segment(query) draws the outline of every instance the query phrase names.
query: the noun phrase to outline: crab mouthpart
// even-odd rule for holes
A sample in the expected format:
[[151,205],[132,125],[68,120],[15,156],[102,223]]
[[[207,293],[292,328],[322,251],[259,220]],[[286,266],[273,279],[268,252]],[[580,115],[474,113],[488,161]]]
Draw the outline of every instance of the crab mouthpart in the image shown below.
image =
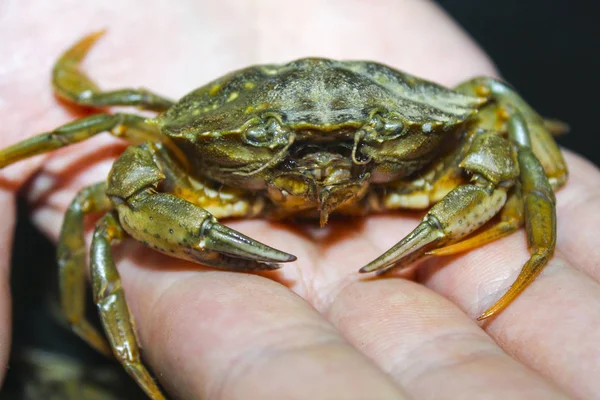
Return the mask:
[[341,206],[356,200],[364,194],[367,184],[348,184],[346,185],[330,185],[322,187],[319,191],[319,199],[320,222],[321,227],[324,227],[327,223],[329,215]]

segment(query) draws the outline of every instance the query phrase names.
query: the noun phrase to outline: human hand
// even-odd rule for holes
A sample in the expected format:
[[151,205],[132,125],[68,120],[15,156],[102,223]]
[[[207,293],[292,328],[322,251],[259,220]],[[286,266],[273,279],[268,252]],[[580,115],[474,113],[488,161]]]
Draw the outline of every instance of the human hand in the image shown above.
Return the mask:
[[[600,390],[598,381],[600,303],[598,239],[592,233],[598,225],[598,188],[600,173],[590,164],[568,152],[571,179],[558,196],[558,245],[556,254],[540,277],[512,304],[495,319],[480,325],[472,321],[501,295],[528,256],[523,232],[456,257],[429,260],[404,278],[367,279],[356,270],[390,247],[417,225],[415,214],[398,213],[355,221],[332,221],[325,230],[259,221],[231,221],[226,224],[272,246],[297,255],[300,261],[263,276],[218,271],[160,256],[129,240],[115,249],[120,272],[147,361],[171,395],[181,398],[317,399],[558,398],[593,398]],[[470,77],[496,73],[485,57],[460,30],[429,1],[373,3],[355,2],[221,2],[201,5],[195,1],[139,7],[134,1],[122,1],[114,8],[63,0],[47,3],[41,1],[25,4],[14,2],[0,21],[0,37],[12,37],[0,42],[0,56],[7,68],[0,74],[2,127],[1,147],[57,126],[77,116],[53,99],[48,82],[51,65],[63,49],[82,35],[106,26],[109,33],[90,54],[85,69],[104,89],[142,85],[174,99],[228,71],[255,63],[282,62],[309,55],[346,59],[373,59],[450,86]],[[38,227],[56,240],[65,208],[80,187],[103,179],[123,144],[106,135],[6,169],[2,174],[0,204],[12,216],[12,194],[34,170],[38,172],[24,193],[36,206],[33,216]],[[0,361],[6,366],[9,326],[7,274],[10,225],[5,222],[0,233],[3,261],[0,318]]]

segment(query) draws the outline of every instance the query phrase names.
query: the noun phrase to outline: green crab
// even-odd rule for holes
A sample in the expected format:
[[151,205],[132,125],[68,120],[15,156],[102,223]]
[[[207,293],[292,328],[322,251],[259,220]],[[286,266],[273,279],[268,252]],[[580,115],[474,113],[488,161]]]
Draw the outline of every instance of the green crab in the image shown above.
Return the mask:
[[[107,132],[132,143],[114,163],[107,180],[82,189],[66,211],[58,247],[62,309],[75,332],[99,351],[114,355],[152,399],[164,398],[141,359],[135,329],[111,253],[111,244],[129,236],[162,253],[233,272],[277,269],[280,263],[294,261],[295,256],[258,242],[219,223],[217,218],[316,218],[325,226],[330,215],[356,216],[404,208],[429,210],[419,225],[396,245],[359,271],[381,273],[408,265],[427,255],[444,255],[469,250],[526,227],[531,256],[512,287],[478,319],[485,319],[499,312],[531,283],[553,254],[556,240],[555,191],[566,182],[567,170],[560,150],[551,135],[564,129],[560,123],[544,120],[508,85],[494,78],[475,78],[451,90],[374,62],[305,58],[282,65],[260,65],[232,72],[188,94],[176,103],[140,88],[103,92],[80,70],[78,65],[102,32],[85,37],[59,57],[53,72],[53,87],[59,97],[85,107],[124,105],[159,112],[152,118],[123,113],[97,113],[23,141],[0,151],[0,167]],[[84,215],[104,212],[96,226],[91,247],[91,274],[94,297],[109,344],[84,317],[85,264]]]

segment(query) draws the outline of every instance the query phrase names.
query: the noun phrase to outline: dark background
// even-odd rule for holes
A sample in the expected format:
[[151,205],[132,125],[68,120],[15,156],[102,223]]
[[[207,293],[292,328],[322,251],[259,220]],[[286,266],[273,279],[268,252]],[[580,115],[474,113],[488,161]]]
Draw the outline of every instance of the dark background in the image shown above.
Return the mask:
[[598,122],[600,115],[600,6],[598,1],[587,0],[508,0],[504,1],[462,0],[438,0],[439,4],[461,24],[490,56],[502,74],[541,115],[559,119],[570,124],[571,133],[558,139],[560,144],[585,156],[600,166],[600,129]]
[[[521,0],[497,1],[469,0],[438,0],[439,4],[448,12],[470,33],[496,64],[504,78],[514,86],[533,107],[543,115],[567,122],[571,127],[570,133],[557,139],[562,145],[584,155],[600,166],[600,150],[597,145],[600,96],[600,11],[596,1]],[[19,221],[16,233],[13,262],[12,289],[14,300],[14,356],[24,347],[40,347],[90,361],[95,365],[105,365],[107,361],[97,355],[66,329],[57,324],[48,315],[50,301],[49,288],[54,290],[56,271],[54,260],[54,247],[29,224],[27,207],[21,202],[19,206]],[[11,363],[7,382],[0,395],[1,399],[18,399],[24,372],[17,356]],[[125,375],[121,380],[124,386],[132,382]],[[126,398],[139,398],[131,392]]]

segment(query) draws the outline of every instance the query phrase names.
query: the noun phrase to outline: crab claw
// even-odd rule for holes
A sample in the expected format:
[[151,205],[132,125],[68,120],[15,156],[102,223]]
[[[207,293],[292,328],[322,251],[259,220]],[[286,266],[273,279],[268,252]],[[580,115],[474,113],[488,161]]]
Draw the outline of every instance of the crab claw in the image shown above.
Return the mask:
[[203,227],[204,237],[199,246],[206,250],[213,251],[233,257],[263,262],[289,262],[297,260],[296,256],[281,251],[261,243],[246,236],[217,222],[212,222]]
[[359,272],[369,272],[377,270],[378,274],[382,274],[393,268],[401,265],[406,266],[424,256],[429,252],[446,244],[451,241],[456,241],[464,237],[480,227],[490,219],[504,206],[506,199],[506,188],[500,187],[491,191],[486,187],[470,184],[456,187],[431,208],[422,221],[412,232],[384,254],[362,268]]
[[395,267],[400,263],[407,265],[424,255],[427,251],[439,243],[444,237],[444,233],[439,227],[439,223],[435,217],[428,215],[424,219],[413,231],[398,243],[386,252],[360,269],[361,273],[377,271],[380,275]]

